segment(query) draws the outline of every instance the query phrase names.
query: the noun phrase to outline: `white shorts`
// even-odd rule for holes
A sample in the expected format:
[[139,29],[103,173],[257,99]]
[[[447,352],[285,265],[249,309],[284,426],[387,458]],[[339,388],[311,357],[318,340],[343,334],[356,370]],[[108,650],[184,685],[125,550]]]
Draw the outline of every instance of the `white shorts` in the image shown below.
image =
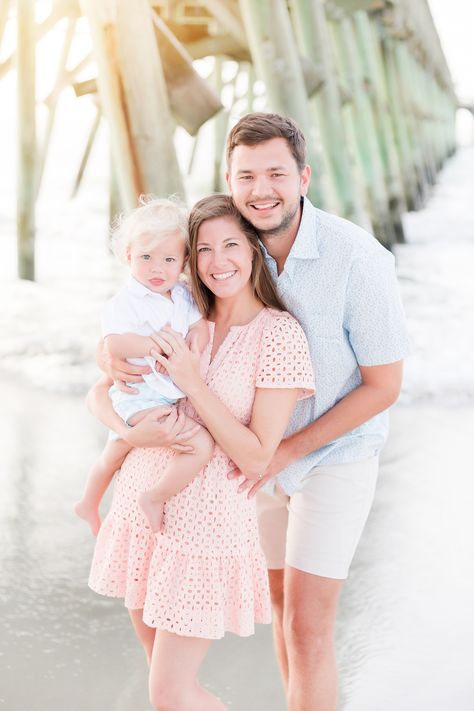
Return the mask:
[[[169,407],[176,404],[177,399],[171,399],[166,397],[156,390],[152,388],[145,382],[140,382],[131,384],[139,391],[136,393],[127,393],[120,390],[115,384],[110,387],[108,393],[115,411],[122,419],[128,425],[131,418],[139,412],[157,407]],[[109,440],[113,441],[121,438],[113,431],[109,431]]]
[[312,574],[335,579],[344,579],[348,576],[349,568],[373,501],[378,471],[378,455],[368,460],[355,463],[317,466],[310,471],[301,482],[297,491],[290,497],[277,485],[274,495],[260,491],[257,495],[257,506],[261,544],[264,551],[269,569],[281,569],[287,565]]

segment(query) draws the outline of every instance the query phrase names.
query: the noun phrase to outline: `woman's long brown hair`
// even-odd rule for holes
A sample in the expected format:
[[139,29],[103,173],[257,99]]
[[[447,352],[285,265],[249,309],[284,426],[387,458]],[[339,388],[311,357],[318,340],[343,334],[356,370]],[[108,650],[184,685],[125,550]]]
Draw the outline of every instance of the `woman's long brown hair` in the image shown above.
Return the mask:
[[190,255],[189,264],[192,292],[196,303],[202,314],[207,317],[213,308],[215,300],[215,295],[200,279],[197,266],[198,259],[197,244],[199,230],[202,224],[208,220],[225,217],[233,218],[247,239],[252,251],[252,267],[250,279],[255,295],[266,306],[282,311],[286,310],[284,303],[278,295],[267,267],[262,253],[256,230],[239,212],[230,196],[225,194],[215,194],[202,199],[195,204],[191,211],[189,219],[189,251]]

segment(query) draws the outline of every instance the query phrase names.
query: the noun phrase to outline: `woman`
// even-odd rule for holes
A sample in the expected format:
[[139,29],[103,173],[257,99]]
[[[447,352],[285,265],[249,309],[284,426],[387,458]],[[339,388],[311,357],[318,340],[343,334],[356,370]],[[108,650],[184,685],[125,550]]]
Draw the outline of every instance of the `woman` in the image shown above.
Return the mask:
[[[190,262],[193,296],[209,321],[210,341],[199,363],[197,353],[190,352],[180,335],[167,328],[161,332],[157,342],[165,356],[155,355],[188,398],[182,406],[187,414],[205,425],[217,443],[212,460],[191,484],[166,504],[165,530],[155,536],[147,526],[135,500],[139,491],[151,488],[173,453],[171,449],[136,448],[129,454],[117,478],[111,509],[99,532],[89,585],[99,593],[124,597],[139,639],[143,643],[150,665],[150,702],[161,711],[223,711],[222,703],[198,685],[197,674],[211,641],[229,631],[245,636],[254,632],[254,623],[271,621],[266,566],[259,544],[254,500],[238,494],[235,483],[226,476],[236,466],[249,478],[258,479],[270,461],[282,437],[297,399],[313,394],[313,377],[305,335],[296,320],[284,311],[264,264],[255,230],[241,216],[227,195],[215,195],[197,202],[190,215]],[[102,390],[91,399],[102,404],[93,408],[102,420],[127,439],[128,432],[116,418]]]

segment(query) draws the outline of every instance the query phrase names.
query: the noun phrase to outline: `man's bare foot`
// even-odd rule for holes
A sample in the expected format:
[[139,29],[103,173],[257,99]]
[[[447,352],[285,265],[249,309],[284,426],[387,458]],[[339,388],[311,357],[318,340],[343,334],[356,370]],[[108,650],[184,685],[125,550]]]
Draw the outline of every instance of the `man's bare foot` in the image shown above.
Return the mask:
[[94,507],[88,504],[83,500],[81,500],[74,505],[74,511],[77,515],[88,523],[94,536],[97,536],[99,530],[101,525],[101,521],[97,507]]
[[161,530],[164,516],[164,502],[154,499],[152,494],[150,491],[140,492],[137,499],[138,504],[148,521],[153,532],[157,533]]

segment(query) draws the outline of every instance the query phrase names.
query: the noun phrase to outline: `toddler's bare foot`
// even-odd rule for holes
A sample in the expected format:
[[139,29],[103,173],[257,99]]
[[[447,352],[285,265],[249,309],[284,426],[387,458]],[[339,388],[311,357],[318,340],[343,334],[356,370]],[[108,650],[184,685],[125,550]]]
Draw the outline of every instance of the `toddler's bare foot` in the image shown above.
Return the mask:
[[97,507],[92,506],[85,501],[81,500],[74,505],[74,511],[77,515],[88,523],[94,536],[97,536],[99,530],[101,525],[101,521]]
[[138,497],[138,504],[148,521],[153,532],[159,532],[162,528],[164,513],[164,503],[154,498],[151,492],[147,491],[145,492],[141,492]]

